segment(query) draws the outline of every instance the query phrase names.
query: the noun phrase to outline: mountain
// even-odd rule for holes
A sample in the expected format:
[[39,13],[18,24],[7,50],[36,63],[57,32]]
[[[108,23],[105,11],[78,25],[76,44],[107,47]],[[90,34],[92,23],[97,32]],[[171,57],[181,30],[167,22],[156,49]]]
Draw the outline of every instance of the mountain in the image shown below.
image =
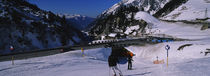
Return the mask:
[[149,34],[150,32],[148,31],[152,28],[155,28],[157,22],[158,24],[159,20],[155,18],[159,18],[162,17],[168,14],[183,4],[184,4],[189,0],[123,0],[118,3],[117,3],[110,8],[105,11],[100,15],[97,18],[92,24],[91,22],[91,26],[93,26],[89,32],[90,35],[93,36],[98,39],[101,36],[108,36],[108,39],[110,34],[115,34],[115,38],[135,37],[137,37],[141,36],[145,34]]
[[91,17],[79,15],[75,14],[74,15],[64,14],[60,14],[58,15],[62,17],[62,16],[66,16],[65,17],[68,22],[75,24],[73,26],[78,29],[81,30],[85,30],[89,28],[89,26],[87,26],[95,20],[96,19]]
[[123,7],[130,7],[134,6],[132,7],[137,7],[138,9],[142,9],[139,11],[146,11],[150,13],[151,14],[152,14],[156,13],[159,9],[163,8],[166,3],[170,1],[168,0],[124,0],[120,1],[119,3],[117,3],[107,10],[102,13],[104,15],[114,13],[116,12]]
[[162,17],[161,18],[161,19],[166,20],[177,20],[175,21],[180,20],[195,21],[195,20],[210,21],[210,14],[209,16],[210,8],[210,0],[190,0],[188,1],[184,4],[183,4],[168,14]]
[[13,46],[15,50],[12,52],[21,52],[29,50],[41,49],[48,48],[52,48],[62,46],[80,44],[86,40],[83,33],[73,27],[72,23],[67,23],[67,20],[56,15],[49,11],[46,11],[42,10],[35,5],[30,3],[25,0],[0,0],[0,41],[1,39],[0,48],[0,54],[10,53],[9,46]]
[[[150,14],[154,14],[159,10],[164,7],[165,4],[169,2],[169,0],[123,0],[118,3],[117,3],[97,17],[96,22],[95,20],[93,24],[92,22],[92,27],[89,33],[91,35],[96,36],[96,38],[98,38],[103,35],[108,36],[110,35],[108,34],[118,34],[117,36],[120,38],[124,38],[130,36],[139,36],[146,33],[146,32],[145,28],[149,27],[146,25],[148,24],[151,26],[153,26],[153,24],[149,23],[142,19],[141,18],[137,19],[135,19],[139,17],[137,16],[143,16],[139,14],[146,14],[147,16]],[[135,14],[140,13],[137,15]],[[158,21],[157,19],[156,21]]]

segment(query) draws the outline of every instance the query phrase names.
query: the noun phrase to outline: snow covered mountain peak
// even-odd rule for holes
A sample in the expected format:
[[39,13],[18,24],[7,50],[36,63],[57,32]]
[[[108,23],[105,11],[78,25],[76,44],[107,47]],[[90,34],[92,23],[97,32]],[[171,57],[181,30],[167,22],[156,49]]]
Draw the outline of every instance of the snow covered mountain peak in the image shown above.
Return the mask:
[[[115,33],[119,34],[124,37],[127,36],[139,36],[142,34],[143,34],[147,33],[145,29],[151,25],[152,27],[155,23],[156,25],[159,21],[156,18],[152,16],[154,14],[164,7],[164,5],[171,1],[172,0],[123,0],[118,3],[115,4],[110,8],[105,11],[99,16],[98,17],[93,25],[93,26],[90,32],[91,35],[96,35],[98,36],[103,35],[107,35],[111,33]],[[131,28],[135,27],[137,28],[133,29]]]
[[60,17],[65,16],[66,18],[70,18],[83,17],[87,17],[82,15],[76,14],[58,14]]
[[59,14],[60,17],[66,16],[65,17],[68,22],[70,22],[74,24],[73,27],[74,27],[80,30],[86,30],[89,26],[88,25],[96,19],[91,17],[90,17],[77,14]]
[[140,9],[144,8],[143,9],[143,10],[149,12],[150,14],[154,14],[155,13],[161,8],[168,2],[171,0],[124,0],[120,1],[119,3],[117,3],[107,10],[103,12],[103,14],[107,14],[114,13],[122,6],[132,6],[130,5],[138,7]]

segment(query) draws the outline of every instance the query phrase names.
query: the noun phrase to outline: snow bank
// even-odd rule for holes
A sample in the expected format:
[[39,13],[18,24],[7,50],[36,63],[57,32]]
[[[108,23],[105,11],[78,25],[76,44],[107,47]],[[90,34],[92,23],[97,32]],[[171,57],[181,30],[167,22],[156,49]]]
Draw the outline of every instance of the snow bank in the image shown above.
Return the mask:
[[[194,42],[189,41],[185,41],[183,42],[174,42],[164,43],[152,45],[145,45],[144,47],[134,46],[127,47],[127,49],[128,49],[133,52],[135,53],[137,58],[143,58],[153,61],[154,59],[155,61],[158,55],[158,57],[161,61],[162,59],[166,60],[167,53],[165,49],[165,46],[168,45],[172,48],[169,51],[169,57],[172,62],[175,62],[184,60],[189,59],[202,58],[206,57],[205,55],[204,57],[204,53],[200,53],[206,51],[206,49],[210,47],[210,43],[205,43],[205,41],[192,41]],[[178,47],[179,49],[182,45],[186,45],[184,44],[194,44],[191,46],[187,46],[182,49],[184,50],[178,50]],[[210,57],[210,56],[207,56],[208,57]]]
[[[205,30],[201,30],[202,25],[196,25],[198,24],[193,25],[181,23],[170,23],[162,22],[155,27],[158,27],[151,30],[153,31],[157,31],[153,34],[164,34],[172,36],[176,38],[191,39],[197,39],[210,38],[210,29]],[[158,31],[155,30],[160,30]]]
[[85,50],[85,55],[88,56],[93,57],[95,59],[100,60],[107,61],[109,56],[110,56],[111,52],[111,48],[101,48],[97,49]]

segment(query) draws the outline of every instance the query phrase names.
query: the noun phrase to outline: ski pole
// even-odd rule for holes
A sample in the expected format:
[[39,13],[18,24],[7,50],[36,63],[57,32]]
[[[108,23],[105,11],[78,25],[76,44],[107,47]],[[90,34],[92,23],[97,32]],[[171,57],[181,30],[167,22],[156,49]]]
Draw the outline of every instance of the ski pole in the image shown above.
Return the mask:
[[109,68],[109,76],[110,76],[110,66]]

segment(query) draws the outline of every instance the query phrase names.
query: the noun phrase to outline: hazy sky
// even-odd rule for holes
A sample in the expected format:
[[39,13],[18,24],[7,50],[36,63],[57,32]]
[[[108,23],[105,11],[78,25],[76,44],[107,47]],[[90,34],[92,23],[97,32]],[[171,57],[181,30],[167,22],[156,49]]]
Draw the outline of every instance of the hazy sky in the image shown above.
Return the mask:
[[55,13],[62,13],[75,14],[79,14],[92,17],[95,17],[100,14],[105,10],[109,8],[116,3],[117,3],[121,0],[28,0],[30,3],[35,4],[40,8],[45,10],[54,12]]

